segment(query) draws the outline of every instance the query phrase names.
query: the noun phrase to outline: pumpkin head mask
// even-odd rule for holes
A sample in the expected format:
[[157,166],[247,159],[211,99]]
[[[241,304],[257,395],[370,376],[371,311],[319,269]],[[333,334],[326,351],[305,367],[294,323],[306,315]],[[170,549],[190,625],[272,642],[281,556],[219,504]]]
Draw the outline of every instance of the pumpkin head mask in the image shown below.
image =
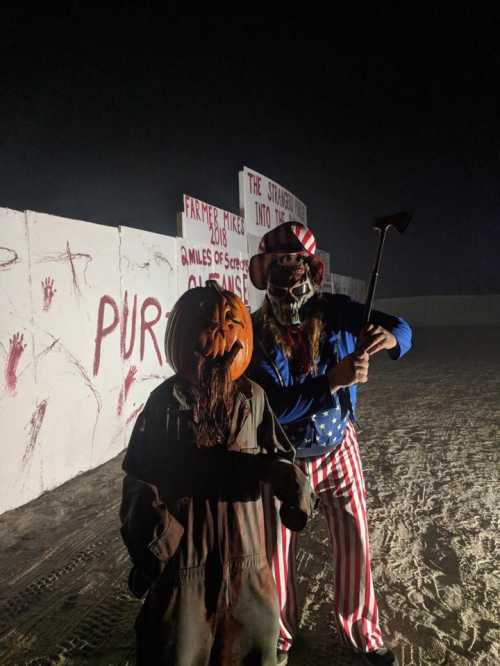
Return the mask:
[[195,385],[199,385],[201,368],[205,364],[221,365],[228,369],[231,382],[238,379],[245,371],[249,365],[253,349],[253,332],[251,319],[248,310],[238,296],[231,292],[223,289],[214,280],[208,280],[205,287],[196,287],[185,292],[178,300],[169,316],[165,337],[165,350],[167,361],[177,373]]
[[165,350],[167,360],[177,373],[189,382],[193,414],[193,423],[197,447],[209,447],[225,443],[230,432],[235,393],[234,381],[244,373],[250,361],[253,349],[253,332],[251,318],[243,302],[232,292],[224,290],[214,281],[208,280],[205,288],[199,287],[187,290],[176,303],[169,317],[165,338]]

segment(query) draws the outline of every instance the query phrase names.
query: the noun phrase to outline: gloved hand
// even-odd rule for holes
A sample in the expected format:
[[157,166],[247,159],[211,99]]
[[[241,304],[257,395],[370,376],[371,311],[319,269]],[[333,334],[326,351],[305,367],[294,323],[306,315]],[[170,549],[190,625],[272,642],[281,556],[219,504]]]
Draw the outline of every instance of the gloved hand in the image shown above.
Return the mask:
[[283,523],[286,527],[294,531],[299,531],[303,529],[314,508],[315,494],[310,485],[308,477],[295,465],[286,460],[279,459],[272,462],[270,467],[269,478],[275,496],[282,501],[280,516]]

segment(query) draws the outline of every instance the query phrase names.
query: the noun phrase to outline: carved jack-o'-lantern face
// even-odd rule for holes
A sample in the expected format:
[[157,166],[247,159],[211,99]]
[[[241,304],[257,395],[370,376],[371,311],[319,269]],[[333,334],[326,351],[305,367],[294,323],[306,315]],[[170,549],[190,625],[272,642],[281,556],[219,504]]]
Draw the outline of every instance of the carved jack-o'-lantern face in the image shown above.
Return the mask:
[[176,303],[169,317],[165,337],[165,350],[167,360],[176,372],[195,385],[199,382],[200,364],[207,362],[220,363],[228,367],[231,381],[238,379],[245,371],[249,365],[253,349],[253,332],[251,319],[248,310],[240,299],[232,292],[224,290],[214,281],[206,281],[206,287],[196,287],[185,292]]

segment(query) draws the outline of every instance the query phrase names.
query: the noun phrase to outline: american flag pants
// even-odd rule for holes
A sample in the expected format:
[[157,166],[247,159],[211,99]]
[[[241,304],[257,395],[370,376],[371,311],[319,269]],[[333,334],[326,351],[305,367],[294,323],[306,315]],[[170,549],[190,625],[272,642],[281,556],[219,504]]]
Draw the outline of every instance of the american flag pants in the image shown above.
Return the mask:
[[[383,645],[378,619],[378,611],[371,574],[366,508],[366,495],[357,439],[353,425],[349,422],[342,445],[315,458],[298,458],[295,463],[309,476],[311,484],[319,498],[319,506],[327,521],[335,571],[334,608],[338,625],[344,637],[353,648],[364,652],[373,650]],[[273,547],[268,551],[277,588],[281,612],[278,648],[285,651],[289,649],[298,624],[296,556],[297,533],[289,530],[280,523],[278,514],[279,506],[271,496],[266,494],[267,502],[272,504],[266,507],[273,534]]]

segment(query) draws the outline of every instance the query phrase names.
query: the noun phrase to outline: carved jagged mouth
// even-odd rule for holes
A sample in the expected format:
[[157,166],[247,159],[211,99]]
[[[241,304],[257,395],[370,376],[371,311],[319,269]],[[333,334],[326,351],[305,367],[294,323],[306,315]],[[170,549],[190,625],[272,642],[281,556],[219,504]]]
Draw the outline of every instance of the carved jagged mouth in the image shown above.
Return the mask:
[[232,346],[230,350],[229,350],[221,356],[220,355],[214,356],[210,356],[203,354],[200,350],[196,350],[195,354],[202,359],[205,364],[214,366],[218,366],[229,367],[234,360],[239,351],[243,348],[243,346],[240,341],[236,340]]

